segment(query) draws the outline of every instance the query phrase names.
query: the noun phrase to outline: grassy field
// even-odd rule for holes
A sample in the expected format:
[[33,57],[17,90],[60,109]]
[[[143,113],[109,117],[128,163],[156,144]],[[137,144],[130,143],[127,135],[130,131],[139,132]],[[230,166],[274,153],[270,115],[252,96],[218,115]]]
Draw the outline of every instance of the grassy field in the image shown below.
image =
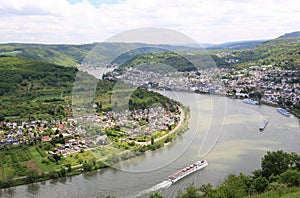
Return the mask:
[[[49,169],[44,163],[43,165],[42,161],[43,157],[47,156],[45,154],[44,156],[42,155],[40,150],[37,149],[40,149],[36,147],[32,147],[30,148],[29,148],[32,158],[33,161],[37,164],[40,169],[43,169],[41,170],[45,172],[50,170]],[[36,168],[37,170],[39,169],[37,168]]]
[[270,191],[259,195],[253,196],[251,197],[256,198],[280,198],[278,197],[283,198],[299,198],[300,196],[300,187],[297,188],[295,187],[291,188],[290,188],[278,191]]

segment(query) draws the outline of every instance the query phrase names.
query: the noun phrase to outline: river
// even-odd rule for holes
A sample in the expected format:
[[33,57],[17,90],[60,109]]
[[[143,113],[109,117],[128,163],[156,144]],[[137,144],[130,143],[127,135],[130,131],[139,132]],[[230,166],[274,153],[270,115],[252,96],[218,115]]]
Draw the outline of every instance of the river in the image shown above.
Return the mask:
[[[274,107],[264,106],[257,106],[245,104],[240,100],[235,100],[224,97],[185,93],[162,92],[168,96],[180,100],[185,105],[190,107],[191,113],[191,118],[189,122],[189,130],[182,135],[177,137],[172,143],[156,151],[148,152],[144,155],[119,163],[115,167],[75,176],[5,189],[0,191],[0,197],[99,197],[103,195],[113,195],[117,197],[144,197],[154,192],[158,192],[167,197],[175,197],[179,190],[183,190],[192,182],[198,185],[210,182],[215,186],[223,181],[226,176],[231,173],[237,174],[241,172],[248,174],[260,167],[260,159],[267,151],[282,150],[289,152],[300,152],[300,137],[299,120],[293,116],[286,117],[278,113]],[[202,170],[194,173],[170,186],[166,181],[168,176],[200,159],[206,159],[209,165]],[[268,119],[269,123],[263,132],[257,130],[263,119]]]

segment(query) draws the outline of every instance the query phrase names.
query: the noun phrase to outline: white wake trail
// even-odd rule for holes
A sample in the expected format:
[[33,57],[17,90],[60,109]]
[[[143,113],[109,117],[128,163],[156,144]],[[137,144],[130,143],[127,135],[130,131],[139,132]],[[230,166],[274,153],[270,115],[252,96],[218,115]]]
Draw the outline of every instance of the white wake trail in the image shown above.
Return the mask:
[[161,189],[170,187],[172,184],[172,182],[170,181],[166,181],[168,180],[164,181],[150,188],[140,192],[137,194],[131,197],[141,197],[146,194],[149,194],[158,190]]

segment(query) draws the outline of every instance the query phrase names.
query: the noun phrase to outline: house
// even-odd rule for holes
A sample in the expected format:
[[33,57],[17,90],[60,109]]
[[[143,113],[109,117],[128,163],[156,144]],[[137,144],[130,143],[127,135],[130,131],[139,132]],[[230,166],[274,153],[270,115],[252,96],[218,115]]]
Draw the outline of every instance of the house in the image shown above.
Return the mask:
[[62,124],[58,124],[57,127],[58,130],[60,130],[64,128],[64,125]]
[[43,136],[42,139],[42,141],[49,141],[50,139],[50,137],[48,136]]

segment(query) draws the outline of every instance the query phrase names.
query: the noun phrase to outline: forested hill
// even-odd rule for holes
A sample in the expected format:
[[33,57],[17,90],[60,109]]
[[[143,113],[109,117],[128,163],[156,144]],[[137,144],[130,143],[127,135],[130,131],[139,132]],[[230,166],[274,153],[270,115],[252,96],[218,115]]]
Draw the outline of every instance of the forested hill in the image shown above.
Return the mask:
[[[181,58],[174,59],[174,54],[178,51],[186,51],[186,53],[195,54],[194,58],[188,55],[191,61],[198,57],[204,51],[194,47],[166,45],[158,44],[152,45],[140,43],[98,43],[75,45],[55,44],[57,45],[29,44],[25,44],[14,43],[10,44],[0,44],[0,56],[18,56],[55,64],[63,66],[75,66],[83,62],[95,48],[101,54],[91,55],[95,58],[111,56],[111,52],[121,55],[111,62],[113,63],[122,64],[129,66],[134,63],[139,63],[149,62],[147,56],[152,56],[162,63],[174,65],[175,69],[182,71],[188,71],[193,70],[189,62]],[[254,63],[258,65],[274,65],[288,69],[300,69],[300,32],[294,32],[285,34],[275,39],[266,41],[247,41],[226,43],[222,45],[208,48],[211,57],[216,63],[217,67],[225,67],[243,64]],[[220,57],[215,55],[220,52],[230,52],[228,56]],[[235,59],[239,62],[229,63],[229,59]],[[186,64],[184,67],[182,64]]]
[[205,49],[210,50],[227,50],[225,49],[232,50],[240,50],[250,48],[262,43],[266,41],[267,40],[255,40],[251,41],[251,40],[249,41],[242,41],[228,42],[220,44],[213,45],[206,47],[205,48]]
[[[66,117],[71,115],[70,109],[68,108],[71,104],[73,86],[78,69],[74,67],[66,67],[22,57],[14,56],[0,56],[0,122],[5,121],[13,121],[42,119],[57,118],[65,119]],[[130,99],[129,106],[130,109],[143,109],[150,108],[155,103],[164,105],[171,109],[175,106],[176,102],[166,97],[154,92],[150,92],[144,89],[138,89],[136,90],[128,90],[133,92]],[[115,83],[107,80],[99,80],[96,92],[96,101],[99,105],[98,111],[111,111],[111,96]],[[118,107],[123,108],[121,102]],[[120,91],[121,94],[126,92]],[[117,92],[120,90],[113,90]]]
[[[156,51],[166,51],[189,50],[194,50],[197,48],[182,46],[176,46],[160,44],[154,45],[156,44],[131,43],[98,43],[75,45],[58,44],[56,45],[32,44],[10,43],[12,44],[0,44],[0,56],[19,56],[41,61],[55,64],[63,66],[75,66],[83,61],[86,57],[92,50],[96,48],[99,53],[97,56],[110,56],[112,52],[126,52],[130,49],[135,49],[135,52],[133,54],[127,53],[127,55],[136,55]],[[114,62],[117,63],[122,60],[127,57],[123,56]]]
[[78,70],[75,68],[71,68],[63,67],[49,63],[42,62],[26,58],[20,57],[0,57],[0,96],[6,94],[4,93],[13,92],[19,88],[23,88],[24,93],[25,92],[32,88],[39,86],[45,87],[50,86],[53,88],[67,87],[65,83],[74,81],[75,73]]
[[297,34],[291,34],[295,36],[288,35],[284,36],[268,41],[267,41],[252,48],[243,50],[234,51],[233,54],[234,58],[240,59],[240,62],[255,62],[259,65],[275,65],[287,69],[300,69],[300,36]]
[[17,56],[29,58],[41,61],[55,64],[63,66],[75,66],[85,58],[86,54],[96,46],[96,43],[92,44],[78,45],[54,45],[32,44],[24,44],[15,43],[11,44],[0,44],[0,56]]
[[65,97],[70,95],[77,70],[75,67],[64,67],[52,64],[21,57],[0,57],[0,121],[3,121],[6,117],[8,120],[12,117],[28,119],[34,119],[34,116],[39,115],[44,118],[44,116],[53,116],[58,112],[57,116],[65,116],[58,110],[60,109],[59,105],[66,105]]
[[296,37],[300,37],[300,31],[296,31],[298,32],[287,33],[279,37],[280,38],[289,38]]

